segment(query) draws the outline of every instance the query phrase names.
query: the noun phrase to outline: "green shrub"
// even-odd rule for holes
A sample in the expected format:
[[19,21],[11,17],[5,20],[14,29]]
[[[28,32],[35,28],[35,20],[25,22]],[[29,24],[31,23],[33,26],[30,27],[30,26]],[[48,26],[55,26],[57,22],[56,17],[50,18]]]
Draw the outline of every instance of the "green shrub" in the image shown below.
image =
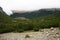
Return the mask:
[[34,31],[39,31],[39,28],[33,28]]

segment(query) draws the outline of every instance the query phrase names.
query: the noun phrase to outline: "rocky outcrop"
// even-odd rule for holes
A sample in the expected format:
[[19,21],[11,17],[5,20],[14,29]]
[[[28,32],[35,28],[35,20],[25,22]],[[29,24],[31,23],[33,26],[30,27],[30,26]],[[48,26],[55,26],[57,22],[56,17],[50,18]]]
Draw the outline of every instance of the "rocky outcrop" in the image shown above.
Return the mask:
[[0,7],[0,13],[4,12],[3,11],[2,7]]
[[7,15],[4,11],[2,7],[0,7],[0,14]]

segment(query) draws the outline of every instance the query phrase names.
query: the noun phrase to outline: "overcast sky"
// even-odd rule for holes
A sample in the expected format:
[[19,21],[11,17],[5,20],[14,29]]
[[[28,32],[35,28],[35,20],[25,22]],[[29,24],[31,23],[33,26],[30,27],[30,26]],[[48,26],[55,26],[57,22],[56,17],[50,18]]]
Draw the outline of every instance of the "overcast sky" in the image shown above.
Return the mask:
[[27,11],[36,10],[43,8],[60,8],[60,0],[0,0],[0,7],[1,5],[6,13],[7,11],[8,16],[9,15],[11,14],[11,10],[16,10],[25,11],[23,10]]

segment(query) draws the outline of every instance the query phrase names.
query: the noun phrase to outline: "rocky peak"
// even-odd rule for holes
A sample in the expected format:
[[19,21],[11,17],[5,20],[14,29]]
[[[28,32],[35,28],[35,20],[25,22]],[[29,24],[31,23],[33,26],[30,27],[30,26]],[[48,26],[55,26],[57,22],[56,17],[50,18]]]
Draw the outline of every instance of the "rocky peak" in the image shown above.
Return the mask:
[[2,7],[0,7],[0,10],[2,10]]
[[1,10],[3,10],[1,6],[0,9]]
[[4,12],[1,6],[0,9],[0,13]]
[[6,14],[3,9],[4,8],[0,7],[0,13],[5,14]]

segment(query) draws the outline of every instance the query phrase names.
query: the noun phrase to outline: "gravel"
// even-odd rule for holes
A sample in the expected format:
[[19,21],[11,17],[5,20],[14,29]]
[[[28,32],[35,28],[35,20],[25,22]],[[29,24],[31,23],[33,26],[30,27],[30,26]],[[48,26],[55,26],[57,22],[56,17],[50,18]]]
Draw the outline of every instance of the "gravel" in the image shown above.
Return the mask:
[[[0,40],[60,40],[60,30],[58,28],[54,28],[54,30],[48,29],[41,29],[45,31],[40,32],[42,31],[34,32],[30,32],[18,33],[10,33],[0,34]],[[26,35],[30,36],[26,38]]]

